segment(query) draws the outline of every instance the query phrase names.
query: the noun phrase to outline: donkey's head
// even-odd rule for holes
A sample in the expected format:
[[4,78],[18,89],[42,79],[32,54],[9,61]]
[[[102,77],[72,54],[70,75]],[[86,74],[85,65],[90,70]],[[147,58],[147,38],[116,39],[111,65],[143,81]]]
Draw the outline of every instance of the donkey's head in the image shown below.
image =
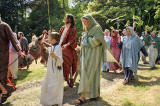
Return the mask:
[[34,40],[33,38],[32,41],[29,45],[29,54],[33,56],[35,60],[39,58],[40,57],[42,57],[41,62],[42,63],[46,63],[48,58],[48,54],[45,48],[44,47],[42,41],[43,43],[44,37],[42,34],[41,36],[37,38],[37,37],[34,36]]
[[43,37],[44,36],[41,36],[37,38],[34,38],[34,41],[32,38],[32,41],[29,45],[29,54],[30,54],[35,58],[33,59],[37,59],[41,56],[42,50],[42,42],[41,44]]

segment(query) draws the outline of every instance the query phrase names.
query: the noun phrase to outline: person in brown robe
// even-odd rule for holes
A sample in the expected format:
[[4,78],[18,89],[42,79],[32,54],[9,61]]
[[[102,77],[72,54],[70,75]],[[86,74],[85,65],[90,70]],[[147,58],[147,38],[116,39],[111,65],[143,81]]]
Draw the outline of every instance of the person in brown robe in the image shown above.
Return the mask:
[[26,54],[27,56],[28,52],[28,41],[24,35],[23,32],[18,32],[18,36],[20,39],[19,40],[21,48],[22,48],[22,52]]
[[22,56],[20,57],[24,57],[24,55],[21,50],[21,48],[18,42],[18,39],[17,41],[15,36],[14,36],[12,31],[10,27],[7,23],[3,22],[0,19],[0,96],[1,94],[0,99],[0,104],[5,102],[10,95],[11,94],[10,89],[10,88],[7,83],[8,83],[7,78],[8,71],[9,57],[9,46],[10,40],[12,44],[15,49],[19,54],[20,55]]

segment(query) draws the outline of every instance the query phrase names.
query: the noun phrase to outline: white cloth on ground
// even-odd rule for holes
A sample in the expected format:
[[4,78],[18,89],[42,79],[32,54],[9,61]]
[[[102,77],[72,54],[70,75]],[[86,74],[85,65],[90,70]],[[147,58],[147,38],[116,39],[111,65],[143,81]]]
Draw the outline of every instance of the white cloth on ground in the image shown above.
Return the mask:
[[[9,68],[11,72],[12,76],[13,74],[14,79],[17,79],[18,65],[18,54],[11,43],[10,41],[9,50]],[[17,35],[15,32],[14,34],[17,39]]]

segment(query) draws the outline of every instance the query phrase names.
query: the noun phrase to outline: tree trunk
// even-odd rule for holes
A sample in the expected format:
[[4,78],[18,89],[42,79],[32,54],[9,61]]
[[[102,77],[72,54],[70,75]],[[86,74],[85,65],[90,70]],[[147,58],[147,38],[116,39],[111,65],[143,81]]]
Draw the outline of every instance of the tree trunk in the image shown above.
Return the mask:
[[62,1],[63,3],[63,8],[65,11],[65,4],[64,0]]

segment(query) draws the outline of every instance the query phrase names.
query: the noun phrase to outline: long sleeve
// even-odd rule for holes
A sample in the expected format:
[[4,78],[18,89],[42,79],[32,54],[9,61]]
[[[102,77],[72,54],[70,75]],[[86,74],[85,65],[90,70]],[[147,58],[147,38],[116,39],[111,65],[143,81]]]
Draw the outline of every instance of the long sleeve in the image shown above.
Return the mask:
[[95,29],[94,32],[90,32],[93,34],[87,35],[89,33],[85,33],[85,35],[83,35],[82,42],[82,46],[86,46],[89,47],[94,48],[102,44],[102,40],[104,40],[104,36],[102,35],[104,35],[102,31],[97,27],[95,28],[93,29]]
[[56,66],[62,66],[63,62],[62,53],[62,49],[60,45],[58,45],[55,50],[54,52],[55,54],[58,58],[56,62]]
[[5,26],[5,32],[8,37],[8,38],[11,42],[13,46],[18,53],[19,49],[20,51],[21,49],[20,45],[18,41],[14,35],[11,29],[7,23]]

